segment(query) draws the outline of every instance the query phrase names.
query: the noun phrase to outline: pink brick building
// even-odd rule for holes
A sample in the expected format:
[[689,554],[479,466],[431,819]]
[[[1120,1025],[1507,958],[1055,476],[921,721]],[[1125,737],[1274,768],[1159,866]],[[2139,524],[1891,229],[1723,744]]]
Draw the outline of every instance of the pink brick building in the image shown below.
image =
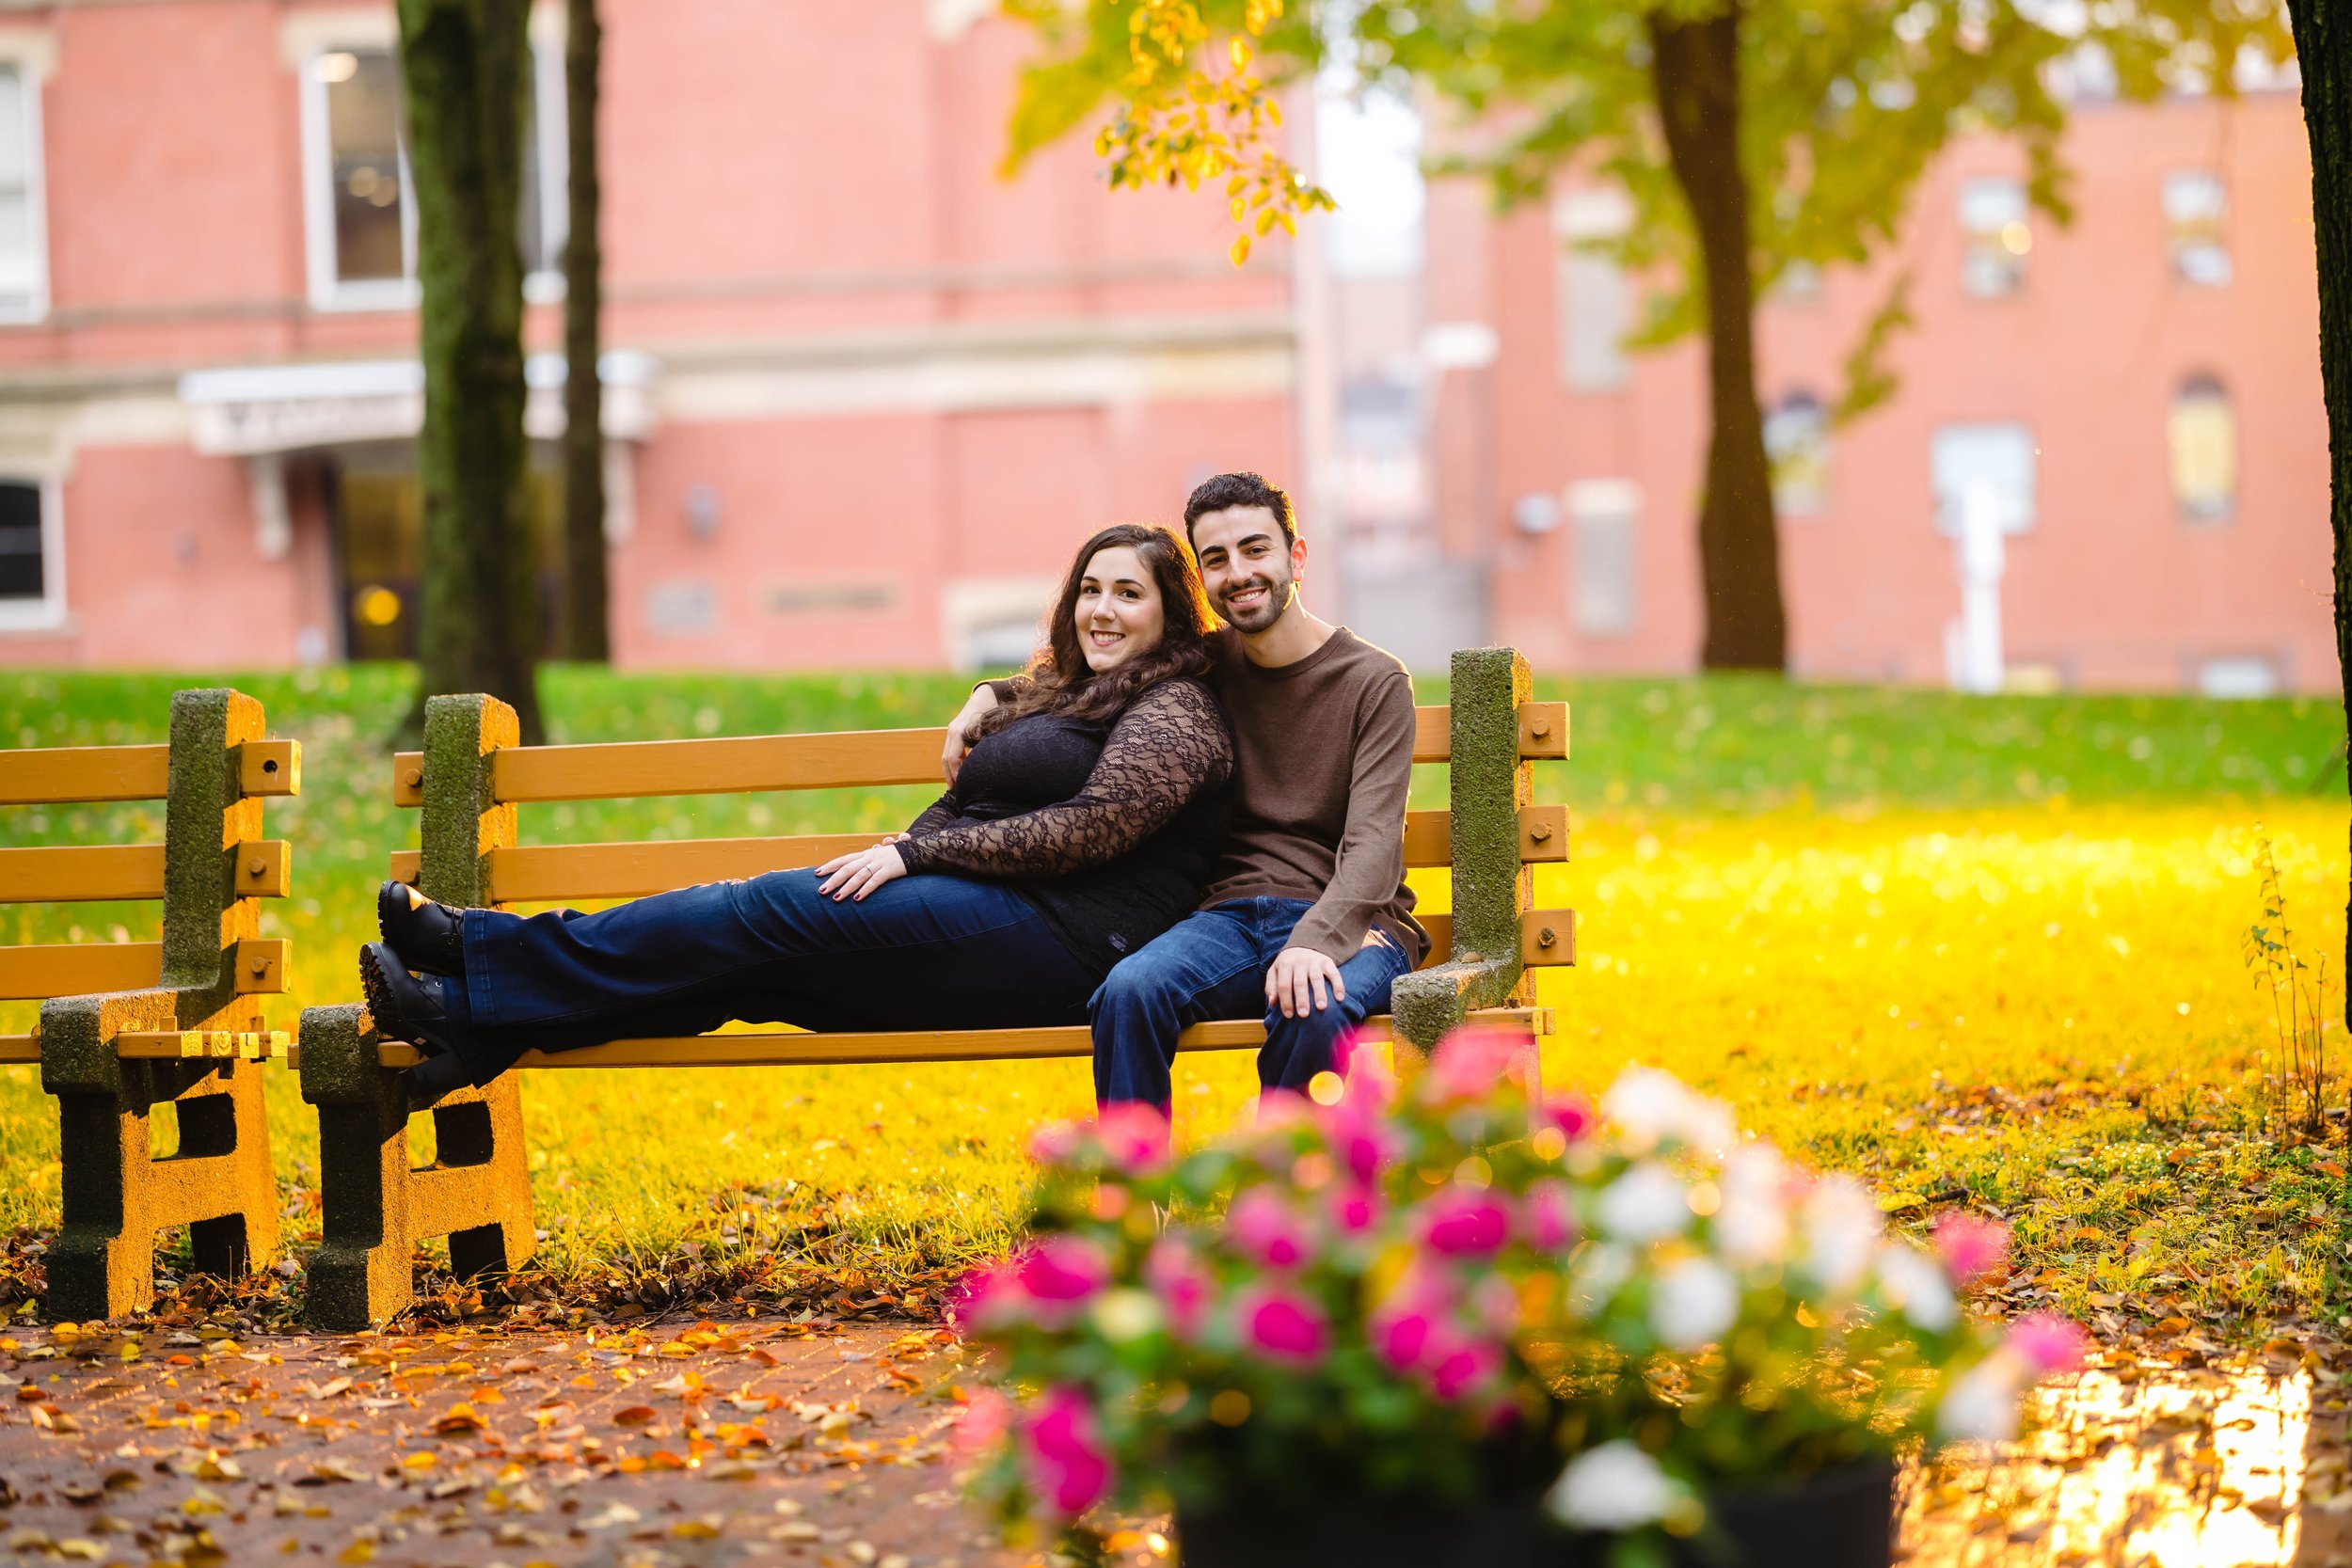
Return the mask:
[[[2067,229],[2025,211],[2015,148],[1964,140],[1923,182],[1893,254],[1866,276],[1839,272],[1770,299],[1760,316],[1761,393],[1780,462],[1781,535],[1794,670],[1812,676],[1943,683],[1961,594],[1952,532],[1966,490],[1984,488],[2006,527],[2001,639],[2012,687],[2200,688],[2220,693],[2334,689],[2326,425],[2318,367],[2310,162],[2292,83],[2225,101],[2077,104],[2067,138],[2076,220]],[[1623,221],[1613,193],[1579,190],[1497,221],[1475,189],[1433,184],[1419,311],[1424,341],[1469,339],[1470,353],[1421,358],[1434,461],[1427,479],[1439,551],[1487,562],[1486,632],[1525,648],[1540,668],[1651,672],[1692,667],[1701,633],[1693,525],[1705,443],[1704,351],[1694,342],[1648,356],[1619,353],[1614,339],[1636,307],[1632,283],[1562,242]],[[1840,392],[1844,357],[1899,269],[1911,272],[1914,326],[1895,342],[1895,401],[1834,434],[1820,416]]]
[[[761,668],[1001,664],[1018,656],[1071,543],[1104,520],[1173,517],[1192,481],[1246,466],[1291,482],[1316,552],[1313,600],[1427,668],[1465,641],[1511,641],[1548,671],[1677,671],[1694,665],[1700,627],[1692,530],[1704,436],[1700,351],[1621,352],[1639,285],[1563,243],[1621,220],[1610,193],[1581,190],[1500,219],[1472,187],[1431,186],[1417,263],[1364,276],[1324,230],[1230,268],[1225,214],[1210,197],[1109,195],[1082,138],[1053,150],[1013,184],[994,177],[1023,38],[979,1],[607,0],[608,396],[616,655],[625,665]],[[156,0],[13,8],[0,21],[0,661],[229,668],[399,654],[412,637],[417,555],[413,250],[386,0]],[[2020,210],[2012,149],[1963,143],[1920,188],[1897,253],[1874,273],[1782,293],[1763,311],[1764,391],[1781,454],[1793,663],[1804,674],[1941,683],[1960,594],[1948,528],[1963,493],[1986,494],[2008,530],[2001,626],[2012,682],[2250,691],[2333,685],[2307,155],[2292,87],[2144,108],[2081,104],[2069,138],[2080,220],[2065,231]],[[561,6],[541,6],[527,245],[539,510],[551,521],[560,396]],[[1899,398],[1854,427],[1822,430],[1844,355],[1895,267],[1915,277]]]
[[[1106,197],[1084,145],[1057,149],[1015,184],[994,177],[1022,38],[966,0],[835,6],[758,0],[607,0],[606,207],[616,652],[629,665],[877,666],[1003,659],[1027,644],[1044,585],[1086,531],[1116,517],[1172,517],[1190,482],[1223,466],[1291,467],[1295,331],[1283,267],[1230,268],[1221,210],[1171,197]],[[0,657],[9,662],[218,667],[389,654],[407,642],[416,557],[413,220],[401,163],[389,4],[163,0],[14,10],[0,25]],[[545,272],[561,255],[561,6],[533,19],[541,67],[526,260]],[[560,358],[534,361],[533,434],[560,433]],[[558,347],[560,278],[534,277],[530,347]]]

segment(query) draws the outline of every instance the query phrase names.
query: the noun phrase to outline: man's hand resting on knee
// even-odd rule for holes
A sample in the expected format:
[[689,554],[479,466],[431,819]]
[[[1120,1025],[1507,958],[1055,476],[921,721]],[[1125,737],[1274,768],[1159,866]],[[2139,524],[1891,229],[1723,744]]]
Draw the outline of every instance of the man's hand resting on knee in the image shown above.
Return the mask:
[[1266,994],[1269,1006],[1278,1007],[1285,1018],[1306,1017],[1311,1010],[1326,1010],[1333,1000],[1344,1000],[1346,993],[1338,965],[1325,954],[1310,948],[1291,947],[1283,949],[1267,971]]

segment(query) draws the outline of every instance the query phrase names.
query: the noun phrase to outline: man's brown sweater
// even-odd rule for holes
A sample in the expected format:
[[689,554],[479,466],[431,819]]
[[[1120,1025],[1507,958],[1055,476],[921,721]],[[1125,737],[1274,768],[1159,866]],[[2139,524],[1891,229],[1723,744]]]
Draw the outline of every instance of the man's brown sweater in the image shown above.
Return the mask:
[[1287,945],[1312,948],[1343,964],[1363,944],[1368,929],[1377,926],[1417,964],[1429,939],[1411,915],[1415,897],[1404,881],[1403,831],[1416,727],[1410,676],[1396,658],[1342,627],[1304,659],[1271,669],[1252,664],[1230,628],[1218,635],[1224,656],[1216,684],[1232,723],[1236,745],[1234,792],[1228,842],[1201,907],[1247,897],[1286,897],[1311,902]]

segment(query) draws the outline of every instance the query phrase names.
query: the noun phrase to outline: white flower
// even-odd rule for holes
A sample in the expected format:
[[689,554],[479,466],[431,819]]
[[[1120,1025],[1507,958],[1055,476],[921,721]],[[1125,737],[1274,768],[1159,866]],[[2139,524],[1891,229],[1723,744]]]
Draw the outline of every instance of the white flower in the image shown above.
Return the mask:
[[1861,1184],[1848,1176],[1831,1176],[1815,1184],[1804,1202],[1804,1271],[1827,1291],[1840,1294],[1851,1291],[1859,1283],[1869,1266],[1883,1223],[1874,1201]]
[[1667,1167],[1650,1161],[1635,1164],[1599,1195],[1596,1213],[1599,1228],[1608,1233],[1634,1243],[1650,1242],[1683,1231],[1692,1218],[1687,1191],[1682,1181]]
[[1950,1440],[1998,1442],[2014,1438],[2018,1426],[2018,1402],[2023,1374],[2015,1358],[1997,1353],[1949,1384],[1937,1409],[1937,1431]]
[[1878,1260],[1879,1278],[1884,1299],[1918,1328],[1932,1333],[1942,1333],[1955,1325],[1959,1318],[1958,1307],[1943,1266],[1906,1243],[1894,1243],[1882,1247]]
[[1740,1305],[1740,1289],[1729,1271],[1709,1259],[1694,1258],[1674,1262],[1661,1272],[1651,1302],[1650,1325],[1662,1342],[1676,1350],[1692,1351],[1715,1341],[1737,1322]]
[[1743,1267],[1784,1262],[1790,1242],[1790,1223],[1783,1195],[1788,1177],[1787,1167],[1775,1150],[1761,1145],[1740,1148],[1726,1160],[1721,1181],[1722,1204],[1711,1224],[1720,1252],[1731,1262]]
[[1629,1148],[1645,1151],[1667,1140],[1676,1140],[1716,1158],[1736,1142],[1736,1123],[1728,1108],[1723,1102],[1694,1094],[1672,1075],[1658,1069],[1635,1067],[1625,1069],[1604,1096],[1600,1106],[1604,1116],[1616,1126]]
[[1616,1440],[1591,1449],[1570,1462],[1546,1496],[1546,1504],[1554,1516],[1574,1528],[1620,1532],[1658,1521],[1677,1500],[1677,1489],[1654,1459],[1629,1440]]

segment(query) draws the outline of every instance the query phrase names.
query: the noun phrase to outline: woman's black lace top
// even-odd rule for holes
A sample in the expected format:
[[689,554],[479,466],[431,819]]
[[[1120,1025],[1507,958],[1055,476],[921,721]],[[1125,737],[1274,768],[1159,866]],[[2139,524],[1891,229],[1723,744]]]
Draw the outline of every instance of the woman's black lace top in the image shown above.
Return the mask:
[[1045,918],[1071,952],[1098,974],[1194,911],[1224,844],[1234,750],[1225,716],[1214,694],[1198,679],[1172,679],[1149,686],[1109,722],[1038,714],[1013,721],[975,745],[951,789],[916,818],[898,847],[910,873],[955,872],[1009,883]]

